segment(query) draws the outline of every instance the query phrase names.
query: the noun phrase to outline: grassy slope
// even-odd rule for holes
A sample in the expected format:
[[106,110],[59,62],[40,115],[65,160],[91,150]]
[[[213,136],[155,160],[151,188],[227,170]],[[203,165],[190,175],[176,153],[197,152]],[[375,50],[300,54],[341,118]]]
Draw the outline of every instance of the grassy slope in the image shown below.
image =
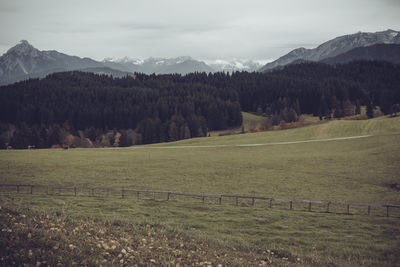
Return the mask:
[[[217,136],[235,134],[241,134],[243,129],[245,133],[252,132],[260,131],[256,129],[263,129],[268,119],[266,117],[246,112],[242,112],[243,120],[242,126],[237,128],[233,128],[228,130],[214,131],[210,132],[210,135],[213,137]],[[320,123],[320,122],[319,118],[311,115],[305,114],[301,116],[301,120],[303,124],[307,124],[307,125],[311,124]]]
[[122,149],[79,149],[67,150],[0,151],[0,175],[2,183],[23,183],[127,187],[194,192],[218,193],[253,194],[265,196],[320,200],[339,200],[359,202],[390,202],[394,204],[400,204],[400,197],[397,192],[389,188],[387,184],[398,183],[399,163],[398,152],[400,148],[399,135],[375,136],[361,139],[251,147],[238,147],[234,146],[210,148],[157,149],[158,146],[197,145],[264,143],[367,134],[388,134],[400,130],[400,119],[380,119],[365,121],[335,121],[320,125],[287,130],[221,137],[214,137],[189,140],[168,144]]
[[234,134],[240,133],[242,132],[242,128],[243,126],[245,132],[247,132],[254,129],[258,126],[260,127],[265,124],[266,120],[267,120],[265,117],[256,115],[246,112],[242,112],[243,122],[241,127],[230,129],[231,130],[214,131],[210,132],[211,136],[216,136],[223,135],[227,133]]
[[185,145],[197,145],[232,144],[265,143],[272,142],[293,141],[315,139],[319,139],[335,137],[354,136],[372,134],[383,134],[400,133],[400,118],[398,117],[393,118],[379,117],[379,118],[368,120],[335,120],[319,124],[287,130],[261,132],[248,134],[244,136],[238,135],[234,135],[221,137],[197,138],[190,139],[168,144],[176,146],[180,144]]
[[[80,149],[68,150],[0,151],[0,182],[72,185],[117,186],[214,193],[232,193],[316,200],[341,200],[345,201],[400,204],[400,194],[388,184],[400,184],[398,176],[400,172],[400,136],[392,133],[400,133],[400,118],[380,118],[366,121],[334,121],[323,124],[288,130],[221,137],[214,137],[187,140],[170,144],[160,144],[144,147],[121,149]],[[162,201],[135,201],[133,196],[123,201],[119,197],[93,198],[60,196],[56,197],[4,194],[0,197],[2,206],[24,209],[28,204],[35,211],[52,213],[58,211],[78,219],[88,217],[114,220],[116,217],[125,222],[141,223],[145,222],[195,237],[223,240],[227,247],[233,247],[260,263],[263,256],[256,251],[268,249],[289,257],[294,264],[298,256],[305,265],[312,263],[341,265],[352,264],[380,265],[384,264],[395,265],[399,263],[400,248],[398,222],[397,218],[370,217],[366,216],[296,212],[268,209],[261,202],[254,208],[211,205],[204,206],[193,200],[168,202]],[[250,147],[235,147],[234,144],[262,143],[360,135],[380,134],[369,138],[326,142]],[[154,147],[175,145],[195,145],[225,144],[233,146],[214,148],[176,149],[160,149]],[[213,257],[213,263],[243,263],[229,259],[223,261]]]

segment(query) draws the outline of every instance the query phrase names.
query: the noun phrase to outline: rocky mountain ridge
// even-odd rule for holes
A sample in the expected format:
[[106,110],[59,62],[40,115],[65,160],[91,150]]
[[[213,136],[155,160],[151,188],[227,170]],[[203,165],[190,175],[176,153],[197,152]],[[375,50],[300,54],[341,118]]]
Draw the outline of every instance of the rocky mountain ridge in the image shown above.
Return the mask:
[[120,77],[137,72],[148,74],[167,74],[176,73],[184,75],[193,72],[207,72],[205,73],[220,71],[230,72],[243,70],[248,71],[254,71],[261,66],[251,61],[227,61],[222,64],[215,63],[213,68],[204,62],[185,56],[174,58],[157,58],[151,57],[144,60],[126,57],[120,58],[107,58],[100,62],[89,58],[82,58],[75,56],[71,56],[54,50],[46,51],[41,51],[34,47],[27,40],[22,40],[20,43],[11,48],[0,57],[0,85],[3,85],[30,78],[40,78],[52,73],[57,72],[77,70]]
[[267,64],[260,69],[260,71],[268,71],[278,67],[286,65],[298,60],[315,61],[319,61],[345,53],[357,47],[366,47],[378,44],[400,44],[400,32],[389,29],[388,30],[374,33],[366,32],[361,32],[337,37],[324,43],[313,49],[298,48],[281,57],[274,61]]

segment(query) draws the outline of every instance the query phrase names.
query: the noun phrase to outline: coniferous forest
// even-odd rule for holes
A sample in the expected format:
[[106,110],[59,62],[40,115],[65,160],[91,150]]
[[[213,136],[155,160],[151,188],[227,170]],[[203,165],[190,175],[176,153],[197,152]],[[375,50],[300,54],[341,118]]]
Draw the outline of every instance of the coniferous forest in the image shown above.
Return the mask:
[[310,63],[292,64],[280,70],[266,73],[253,72],[215,73],[192,73],[184,76],[178,75],[147,75],[138,73],[121,78],[82,72],[72,72],[54,73],[42,79],[31,79],[6,86],[0,87],[0,147],[26,148],[30,146],[45,148],[57,146],[70,147],[89,147],[126,146],[173,141],[189,138],[207,136],[209,131],[226,129],[240,126],[242,122],[241,111],[263,114],[271,118],[272,124],[277,125],[282,121],[289,122],[296,121],[301,114],[313,114],[321,118],[343,117],[360,113],[360,106],[367,106],[368,115],[378,105],[384,114],[391,113],[400,101],[400,65],[376,61],[360,61],[339,65],[328,65],[320,63]]

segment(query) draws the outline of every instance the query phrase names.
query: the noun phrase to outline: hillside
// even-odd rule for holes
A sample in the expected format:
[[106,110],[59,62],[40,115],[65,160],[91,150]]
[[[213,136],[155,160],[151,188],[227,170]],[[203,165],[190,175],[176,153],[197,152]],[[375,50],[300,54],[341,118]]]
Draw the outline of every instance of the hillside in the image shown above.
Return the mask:
[[76,56],[70,56],[53,50],[49,51],[41,51],[32,46],[28,41],[22,40],[20,43],[11,48],[4,54],[0,58],[0,85],[10,84],[14,82],[31,78],[44,77],[47,75],[52,73],[73,70],[78,70],[92,68],[99,68],[104,67],[103,64],[88,58],[80,58]]
[[220,144],[225,145],[248,144],[254,144],[280,142],[286,142],[318,139],[342,137],[368,135],[383,135],[395,133],[400,133],[399,117],[391,118],[383,117],[366,120],[338,120],[326,121],[322,123],[303,127],[279,131],[270,131],[254,133],[251,133],[247,135],[235,135],[219,137],[201,138],[200,139],[196,138],[188,140],[184,140],[177,142],[163,145],[167,146],[188,145],[213,145]]
[[[373,209],[371,215],[367,216],[365,207],[351,209],[351,215],[345,215],[345,208],[329,213],[324,212],[325,206],[313,207],[321,211],[305,212],[296,203],[292,212],[286,207],[268,208],[268,203],[257,200],[253,209],[245,199],[240,200],[240,207],[224,199],[221,205],[211,199],[202,204],[201,199],[178,197],[166,201],[164,195],[141,195],[141,200],[137,200],[136,194],[127,194],[123,200],[119,192],[106,195],[96,192],[94,197],[84,196],[82,192],[76,197],[66,191],[61,194],[56,190],[49,195],[36,189],[33,194],[3,188],[0,194],[0,219],[6,230],[1,232],[2,257],[21,263],[52,262],[70,258],[73,252],[78,263],[113,265],[123,260],[128,264],[179,264],[251,266],[272,264],[280,265],[395,266],[399,261],[398,218],[385,218],[385,212]],[[239,194],[283,198],[382,204],[400,204],[400,199],[395,185],[399,185],[400,118],[382,117],[363,121],[346,121],[340,120],[294,129],[219,137],[200,138],[171,143],[133,147],[124,149],[93,149],[0,151],[0,183],[43,184],[70,186],[119,187],[194,192]],[[373,135],[355,139],[320,140],[357,135]],[[236,146],[239,144],[267,144],[255,146]],[[17,235],[19,240],[10,242]],[[321,141],[303,142],[315,139]],[[86,242],[80,242],[83,235]]]
[[352,61],[361,60],[380,60],[389,62],[394,63],[400,63],[400,44],[378,44],[366,47],[361,47],[353,49],[345,53],[338,55],[334,57],[327,58],[321,61],[321,62],[329,64],[336,64],[341,63],[339,64],[347,63]]
[[298,48],[272,62],[268,63],[259,70],[263,72],[271,70],[277,67],[280,67],[291,63],[297,60],[315,61],[316,62],[345,53],[355,48],[371,46],[377,44],[400,44],[400,32],[389,29],[388,30],[374,33],[362,32],[337,37],[331,40],[325,42],[317,47],[312,49]]
[[[297,184],[300,180],[319,179],[323,172],[329,183],[335,183],[339,177],[352,184],[363,179],[373,179],[379,165],[383,173],[390,173],[398,168],[392,164],[396,157],[397,143],[392,143],[399,138],[400,126],[400,117],[392,118],[381,117],[376,119],[360,121],[350,121],[338,120],[315,125],[281,131],[273,131],[217,137],[197,138],[147,146],[135,146],[123,149],[79,149],[71,150],[66,153],[62,150],[36,150],[34,158],[28,159],[35,167],[31,176],[19,175],[14,172],[20,164],[24,164],[27,154],[16,151],[2,151],[3,165],[13,159],[10,168],[1,168],[4,182],[10,181],[26,183],[46,183],[88,185],[92,184],[108,186],[147,187],[151,185],[152,189],[169,190],[172,186],[175,190],[187,192],[193,191],[215,193],[236,193],[249,194],[255,190],[258,194],[311,199],[323,199],[330,198],[361,202],[389,200],[399,202],[398,195],[390,194],[379,196],[375,194],[368,195],[343,188],[338,197],[321,183],[311,194],[302,187],[290,191],[276,189],[290,187],[292,183],[282,183],[271,180],[283,176]],[[358,139],[324,141],[324,139],[354,136],[366,136]],[[108,175],[122,178],[133,176],[124,182],[117,180],[107,180]],[[359,169],[370,164],[378,167],[371,173],[369,168]],[[45,170],[55,164],[60,167],[50,173]],[[351,168],[336,168],[342,164],[349,167],[356,163],[354,173]],[[324,161],[330,157],[335,160],[330,163]],[[397,179],[393,174],[384,177]],[[232,181],[222,186],[225,179]],[[323,140],[320,142],[307,142],[310,140]],[[66,161],[62,165],[57,161],[62,160]],[[386,156],[393,160],[385,161]],[[126,163],[137,162],[132,166]],[[272,183],[279,187],[270,187]],[[180,183],[188,178],[188,182]]]

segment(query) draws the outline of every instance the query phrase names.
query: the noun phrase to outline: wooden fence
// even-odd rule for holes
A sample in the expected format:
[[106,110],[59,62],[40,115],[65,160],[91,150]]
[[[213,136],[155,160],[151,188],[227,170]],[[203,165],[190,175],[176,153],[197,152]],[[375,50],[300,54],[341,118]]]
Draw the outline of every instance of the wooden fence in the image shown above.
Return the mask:
[[25,184],[0,184],[0,189],[2,192],[36,194],[58,195],[104,197],[134,198],[138,200],[143,199],[166,200],[164,201],[175,200],[182,200],[179,198],[192,199],[203,203],[228,204],[238,206],[253,207],[260,206],[270,208],[275,208],[291,210],[314,212],[324,212],[329,213],[371,215],[400,218],[400,205],[382,204],[350,203],[330,201],[322,201],[300,200],[286,199],[267,197],[239,195],[192,193],[172,191],[150,190],[126,188],[117,188],[62,186],[39,185]]

